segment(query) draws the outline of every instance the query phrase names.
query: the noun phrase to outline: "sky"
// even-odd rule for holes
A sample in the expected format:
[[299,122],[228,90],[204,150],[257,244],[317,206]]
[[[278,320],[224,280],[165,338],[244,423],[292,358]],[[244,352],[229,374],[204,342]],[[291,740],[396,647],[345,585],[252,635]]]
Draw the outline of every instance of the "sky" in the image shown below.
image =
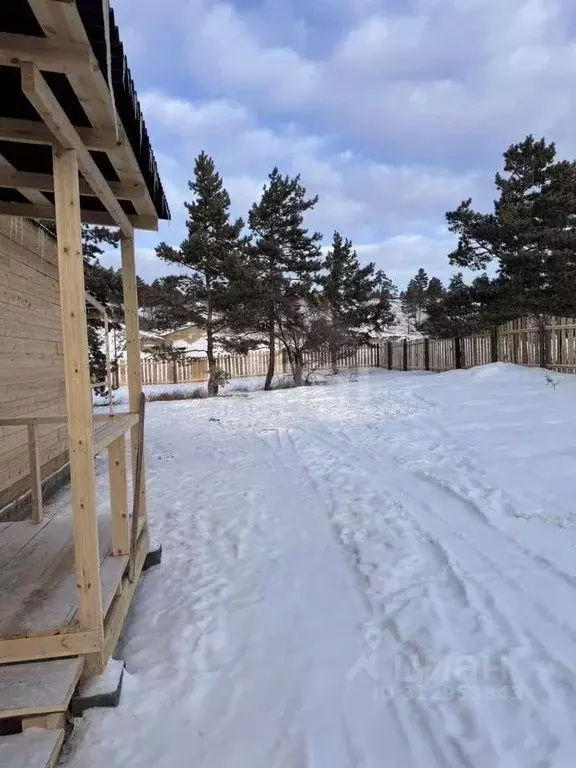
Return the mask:
[[576,153],[576,12],[571,0],[228,0],[112,0],[118,22],[173,218],[156,233],[137,233],[139,272],[146,281],[172,270],[154,256],[154,247],[163,240],[177,248],[186,233],[184,201],[191,198],[188,185],[196,155],[203,150],[212,155],[231,196],[233,214],[246,216],[274,165],[290,175],[300,173],[305,188],[320,201],[307,220],[310,228],[321,231],[328,245],[335,229],[352,239],[362,260],[373,261],[402,288],[421,266],[446,281],[454,270],[446,257],[456,244],[445,226],[445,213],[470,196],[479,209],[489,209],[493,196],[493,179],[506,147],[532,133],[556,142],[560,155],[572,159]]

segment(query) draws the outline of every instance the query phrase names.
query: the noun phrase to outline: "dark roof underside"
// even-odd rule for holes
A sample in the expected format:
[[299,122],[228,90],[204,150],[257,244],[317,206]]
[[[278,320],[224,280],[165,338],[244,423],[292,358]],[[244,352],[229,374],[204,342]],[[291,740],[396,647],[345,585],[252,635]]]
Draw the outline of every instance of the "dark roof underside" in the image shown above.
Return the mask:
[[[138,162],[142,175],[160,219],[169,219],[170,215],[148,135],[112,11],[110,11],[111,68],[115,107]],[[0,66],[0,117],[38,121],[37,113],[21,90],[19,68]],[[47,146],[0,141],[0,152],[17,170],[51,174],[52,170],[51,148]],[[107,52],[102,0],[76,0],[76,4],[96,58],[107,82]],[[43,32],[26,0],[10,0],[10,2],[0,2],[0,31],[43,37]],[[90,123],[67,77],[60,73],[42,72],[45,78],[71,122],[77,127],[90,127]],[[118,177],[106,153],[92,151],[91,154],[107,181],[118,181]],[[88,210],[105,210],[97,197],[82,196],[82,207]],[[15,190],[0,190],[0,200],[7,202],[21,202],[25,199]],[[122,199],[121,204],[127,214],[136,214],[133,204]],[[54,198],[48,193],[44,193],[49,200]]]

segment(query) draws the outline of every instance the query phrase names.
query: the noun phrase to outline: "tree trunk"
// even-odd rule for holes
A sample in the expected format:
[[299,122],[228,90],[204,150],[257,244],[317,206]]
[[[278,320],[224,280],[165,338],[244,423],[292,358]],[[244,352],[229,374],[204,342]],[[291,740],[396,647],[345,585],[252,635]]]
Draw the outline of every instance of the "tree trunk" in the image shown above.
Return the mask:
[[301,351],[296,350],[294,354],[293,371],[293,378],[295,387],[300,387],[303,383],[303,378],[304,368],[303,357]]
[[330,351],[332,372],[335,375],[339,373],[339,351],[337,347],[332,347]]
[[209,376],[207,390],[209,396],[216,396],[219,390],[218,379],[218,375],[216,361],[214,354],[213,331],[212,326],[212,310],[208,301],[207,318],[207,350],[208,372]]
[[275,370],[275,329],[274,306],[271,302],[269,312],[269,320],[268,318],[269,325],[268,329],[269,335],[268,343],[269,351],[269,360],[268,369],[265,381],[264,390],[268,392],[271,388]]

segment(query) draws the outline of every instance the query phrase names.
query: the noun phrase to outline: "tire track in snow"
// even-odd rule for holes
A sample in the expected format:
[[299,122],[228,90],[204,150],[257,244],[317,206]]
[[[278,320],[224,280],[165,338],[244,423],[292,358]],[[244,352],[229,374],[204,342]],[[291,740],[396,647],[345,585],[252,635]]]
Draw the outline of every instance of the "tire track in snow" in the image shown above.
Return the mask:
[[[482,616],[492,614],[499,631],[493,638],[500,637],[508,648],[522,648],[528,639],[549,665],[560,664],[568,704],[574,709],[574,675],[569,665],[574,652],[572,641],[576,639],[572,629],[556,619],[550,610],[520,587],[486,552],[495,550],[490,544],[481,549],[469,535],[464,534],[428,503],[429,494],[421,488],[420,479],[403,470],[406,487],[398,488],[398,466],[391,461],[389,477],[395,477],[393,495],[405,499],[410,508],[425,510],[424,520],[436,519],[436,525],[417,523],[421,531],[430,531],[432,542],[436,542],[436,554],[439,562],[444,561],[451,571],[453,578],[461,584],[472,582],[480,599],[470,599],[468,604]],[[474,577],[474,573],[464,573],[448,554],[446,548],[440,549],[442,531],[438,529],[438,522],[445,528],[444,535],[465,543],[494,575],[499,582],[508,585],[508,599],[499,607],[502,597],[492,593]],[[358,455],[356,446],[332,433],[319,434],[317,429],[313,434],[304,429],[308,443],[318,439],[333,452],[336,448],[353,463],[356,470],[369,484],[381,489],[381,483],[375,480],[384,468],[366,454]],[[537,578],[549,579],[550,575],[541,558],[534,558],[535,564],[530,555],[482,517],[474,515],[476,530],[490,531],[497,552],[502,539],[524,557],[538,574]],[[556,674],[548,684],[537,677],[532,669],[530,680],[525,675],[515,681],[527,691],[532,688],[547,689],[549,700],[553,700],[562,681]],[[459,505],[453,518],[463,520],[462,512],[470,511],[469,504],[454,494],[448,494],[449,498],[444,501],[450,505]],[[555,627],[545,638],[541,638],[542,619]],[[519,606],[521,625],[512,625],[507,615],[518,613]],[[538,703],[533,700],[531,710],[524,719],[534,718],[538,713]],[[563,641],[563,633],[568,634],[570,642]],[[550,641],[555,648],[554,655],[550,651]],[[506,559],[500,550],[499,560]],[[439,599],[437,605],[442,606],[444,599]],[[492,728],[494,735],[498,735],[497,728]],[[367,465],[374,471],[366,472]]]
[[[412,658],[417,657],[423,666],[426,662],[421,647],[403,633],[399,622],[404,611],[412,606],[413,598],[407,596],[397,605],[383,613],[369,575],[363,568],[363,558],[358,546],[343,538],[341,528],[333,519],[336,506],[336,500],[330,485],[315,478],[303,458],[295,443],[292,430],[287,429],[283,432],[293,460],[289,465],[291,472],[295,469],[306,476],[315,494],[327,512],[338,542],[349,555],[346,559],[354,572],[373,616],[373,622],[380,632],[387,632],[394,641],[397,655],[407,656],[407,650]],[[395,696],[388,704],[401,728],[405,742],[413,753],[414,765],[422,765],[424,760],[428,761],[430,754],[434,754],[437,765],[450,765],[456,758],[462,767],[468,765],[457,741],[442,741],[442,730],[435,727],[430,712],[438,707],[431,707],[429,702],[424,703],[413,697]],[[460,601],[463,608],[467,608],[466,590],[457,584],[455,596]],[[390,518],[392,524],[398,520],[398,509],[390,496],[388,502],[393,509]],[[414,720],[418,721],[420,737],[424,739],[424,743],[414,744]],[[401,527],[403,540],[411,530],[408,525]],[[447,586],[454,589],[454,583],[448,580]],[[284,451],[281,460],[287,459]]]
[[[361,597],[367,609],[367,623],[364,629],[368,632],[373,627],[378,627],[379,632],[387,631],[394,639],[399,653],[408,646],[414,655],[420,655],[420,647],[403,637],[397,622],[400,615],[412,602],[408,596],[383,616],[381,607],[375,599],[376,592],[372,587],[370,577],[363,569],[363,560],[360,550],[349,540],[344,541],[339,526],[333,521],[336,499],[329,485],[316,479],[310,471],[294,440],[294,428],[286,427],[275,431],[279,441],[266,441],[269,447],[277,450],[276,458],[284,474],[289,473],[293,484],[295,472],[303,479],[311,490],[319,508],[323,508],[337,545],[345,551],[344,561],[350,569]],[[435,755],[436,765],[450,765],[457,750],[454,745],[448,745],[450,754],[446,755],[446,744],[442,743],[439,732],[430,721],[428,708],[419,701],[397,697],[388,702],[388,709],[394,711],[394,719],[399,723],[405,744],[413,756],[413,766],[419,766],[429,759],[430,754]],[[413,719],[419,722],[421,741],[414,743]],[[351,768],[362,766],[354,752]],[[392,525],[396,516],[391,517]]]

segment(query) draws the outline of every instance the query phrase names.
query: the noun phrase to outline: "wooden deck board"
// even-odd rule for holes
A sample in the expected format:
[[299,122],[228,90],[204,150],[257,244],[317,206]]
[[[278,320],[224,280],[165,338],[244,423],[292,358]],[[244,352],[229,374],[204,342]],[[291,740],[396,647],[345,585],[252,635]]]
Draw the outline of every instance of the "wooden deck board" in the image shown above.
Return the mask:
[[4,768],[52,768],[56,765],[64,737],[64,730],[34,730],[11,736],[0,737],[0,765]]
[[[76,583],[74,564],[72,521],[70,515],[50,519],[37,533],[39,527],[26,523],[14,523],[14,527],[23,526],[15,540],[19,545],[28,537],[28,541],[0,570],[0,638],[32,637],[38,635],[54,634],[67,628],[72,630],[76,613]],[[102,586],[102,596],[104,611],[109,608],[126,566],[127,557],[111,557],[111,522],[107,516],[101,516],[98,521]],[[34,535],[30,539],[30,529],[34,529]]]
[[7,523],[4,528],[0,531],[0,569],[4,568],[32,539],[36,537],[51,520],[51,518],[47,518],[39,524],[33,524],[30,522],[17,522]]
[[66,711],[73,693],[82,673],[83,658],[69,658],[49,661],[0,666],[0,719]]

